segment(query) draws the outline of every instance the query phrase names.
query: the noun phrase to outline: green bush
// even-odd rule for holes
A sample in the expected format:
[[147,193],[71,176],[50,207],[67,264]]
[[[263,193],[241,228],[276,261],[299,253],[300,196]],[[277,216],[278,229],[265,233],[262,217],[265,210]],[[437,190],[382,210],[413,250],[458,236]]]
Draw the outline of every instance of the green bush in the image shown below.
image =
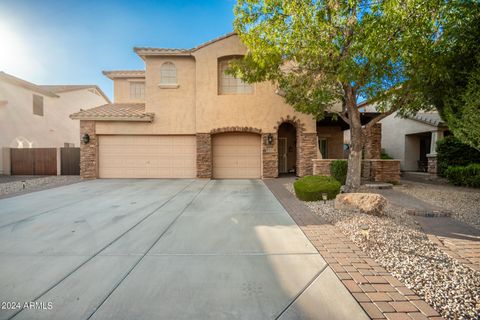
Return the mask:
[[447,168],[453,166],[465,166],[476,163],[480,163],[480,151],[477,150],[465,144],[461,143],[458,139],[453,136],[447,136],[437,142],[437,167],[439,175],[445,176]]
[[381,149],[381,154],[380,158],[385,160],[392,159],[394,158],[392,157],[387,153],[386,153],[385,149]]
[[336,160],[331,163],[330,168],[330,172],[333,177],[343,185],[345,184],[347,175],[348,164],[346,160]]
[[445,171],[445,176],[452,184],[457,185],[471,187],[480,188],[480,164],[471,164],[467,166],[452,166],[448,167]]
[[334,199],[340,191],[341,184],[335,178],[326,176],[306,176],[301,178],[294,182],[294,188],[296,195],[300,200],[307,201],[315,201],[322,200],[322,193],[327,193],[329,199]]

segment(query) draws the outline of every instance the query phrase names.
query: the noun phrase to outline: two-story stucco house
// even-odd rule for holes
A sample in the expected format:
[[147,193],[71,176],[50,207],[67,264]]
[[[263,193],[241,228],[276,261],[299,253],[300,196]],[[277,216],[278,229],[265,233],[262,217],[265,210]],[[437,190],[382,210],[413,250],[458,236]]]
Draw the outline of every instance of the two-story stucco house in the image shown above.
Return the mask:
[[[82,109],[95,107],[110,102],[100,88],[95,85],[37,85],[0,71],[0,148],[27,148],[50,147],[79,146],[79,122],[70,120],[69,115]],[[0,175],[3,171],[2,156],[0,158]]]
[[300,176],[312,174],[312,159],[317,158],[318,144],[324,158],[343,158],[343,128],[340,123],[325,119],[319,122],[311,116],[295,112],[277,92],[275,85],[266,82],[249,85],[225,73],[229,61],[245,54],[246,49],[236,34],[232,33],[190,49],[138,48],[133,49],[145,63],[145,70],[133,71],[107,71],[103,73],[114,82],[114,103],[72,114],[70,118],[80,120],[80,134],[89,142],[81,144],[81,175],[85,178],[259,178],[277,177],[281,173],[295,173]]

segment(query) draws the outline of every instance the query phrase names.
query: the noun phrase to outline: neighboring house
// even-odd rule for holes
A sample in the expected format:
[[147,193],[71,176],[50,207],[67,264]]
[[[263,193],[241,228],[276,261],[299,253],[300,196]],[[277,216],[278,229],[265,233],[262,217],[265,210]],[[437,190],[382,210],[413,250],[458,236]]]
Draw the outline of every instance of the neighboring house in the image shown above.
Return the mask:
[[448,128],[442,120],[437,112],[429,112],[425,113],[418,113],[414,116],[403,118],[395,114],[387,117],[381,121],[382,125],[382,146],[387,154],[401,161],[401,167],[402,171],[418,171],[436,173],[436,142],[449,133]]
[[135,52],[145,61],[145,71],[110,71],[103,73],[114,81],[114,103],[72,114],[70,118],[80,120],[81,135],[90,140],[81,146],[81,175],[85,178],[257,178],[277,177],[281,173],[295,173],[300,176],[312,174],[312,160],[318,157],[318,143],[324,158],[343,158],[343,132],[346,123],[335,121],[329,116],[318,122],[311,116],[295,112],[277,92],[277,87],[267,82],[249,85],[225,73],[229,61],[245,54],[246,49],[236,34],[232,33],[190,49],[134,48]]
[[[18,148],[50,147],[79,146],[80,142],[79,129],[79,122],[70,120],[69,115],[80,110],[109,103],[109,100],[101,90],[96,85],[37,85],[10,75],[4,72],[0,72],[0,149],[5,147]],[[0,157],[0,175],[3,168],[2,157]]]

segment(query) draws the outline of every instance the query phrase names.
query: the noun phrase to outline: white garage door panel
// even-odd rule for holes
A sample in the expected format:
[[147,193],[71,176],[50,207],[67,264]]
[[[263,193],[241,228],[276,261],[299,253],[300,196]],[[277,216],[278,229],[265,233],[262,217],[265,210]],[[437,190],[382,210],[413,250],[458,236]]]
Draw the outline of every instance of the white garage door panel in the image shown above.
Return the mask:
[[213,136],[212,146],[213,148],[213,174],[214,178],[260,178],[261,174],[261,156],[260,135],[250,134],[230,133],[232,134],[221,134]]
[[194,178],[196,175],[196,140],[194,136],[100,136],[99,143],[99,176],[102,178]]

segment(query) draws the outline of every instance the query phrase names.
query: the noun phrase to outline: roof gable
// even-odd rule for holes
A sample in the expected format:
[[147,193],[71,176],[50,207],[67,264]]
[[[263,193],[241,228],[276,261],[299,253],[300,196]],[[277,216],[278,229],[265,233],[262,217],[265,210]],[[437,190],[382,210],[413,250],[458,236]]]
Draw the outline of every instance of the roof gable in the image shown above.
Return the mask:
[[176,48],[163,48],[141,47],[134,47],[134,51],[141,57],[143,58],[146,56],[191,56],[194,52],[210,45],[236,35],[238,34],[234,32],[229,33],[224,35],[201,44],[193,48],[188,49]]
[[35,84],[6,73],[2,71],[0,71],[0,79],[1,79],[11,84],[21,87],[25,88],[25,89],[51,97],[59,97],[59,96],[52,92],[46,89],[41,86]]

